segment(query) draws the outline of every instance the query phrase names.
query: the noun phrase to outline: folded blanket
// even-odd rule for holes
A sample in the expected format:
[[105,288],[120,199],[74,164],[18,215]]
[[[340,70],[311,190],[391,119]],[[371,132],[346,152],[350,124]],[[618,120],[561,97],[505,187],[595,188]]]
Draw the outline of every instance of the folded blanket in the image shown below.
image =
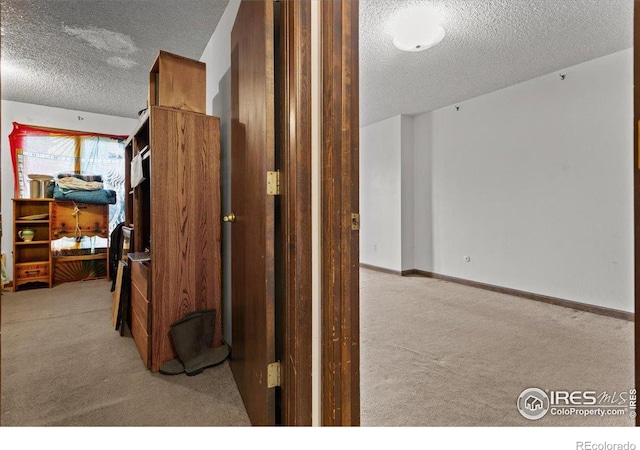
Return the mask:
[[53,198],[57,200],[70,201],[74,201],[82,203],[95,204],[116,204],[116,192],[112,190],[105,190],[103,189],[90,191],[80,190],[71,190],[63,189],[58,186],[55,186],[53,194]]
[[75,177],[64,177],[56,180],[56,184],[62,189],[77,190],[90,191],[103,189],[103,183],[95,181],[86,181],[79,179]]
[[67,173],[61,173],[57,174],[55,178],[58,179],[69,177],[74,177],[84,181],[90,181],[103,182],[102,176],[100,175],[94,175],[80,174],[69,172]]

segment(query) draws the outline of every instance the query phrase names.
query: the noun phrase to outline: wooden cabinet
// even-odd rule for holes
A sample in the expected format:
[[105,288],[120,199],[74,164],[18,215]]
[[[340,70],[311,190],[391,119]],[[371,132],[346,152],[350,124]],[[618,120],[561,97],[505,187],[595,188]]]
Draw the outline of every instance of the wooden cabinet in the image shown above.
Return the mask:
[[149,95],[149,106],[164,106],[188,111],[206,113],[206,67],[205,63],[163,51],[160,52],[150,72]]
[[126,224],[134,224],[134,252],[150,252],[150,261],[144,264],[132,262],[131,322],[132,334],[145,365],[155,372],[163,363],[176,357],[170,335],[170,324],[193,311],[204,309],[217,309],[216,336],[212,346],[216,347],[222,344],[221,324],[220,197],[220,147],[219,118],[199,113],[160,106],[150,106],[137,128],[126,142],[126,156],[128,163],[144,150],[144,157],[141,162],[145,181],[131,188],[130,169],[125,183],[128,194],[126,201]]
[[[62,282],[107,277],[108,271],[109,206],[79,203],[49,199],[14,199],[14,245],[13,249],[14,261],[14,291],[23,285],[49,287]],[[34,234],[31,240],[20,238],[20,231],[25,236],[25,230],[32,230]]]
[[65,282],[108,277],[109,229],[109,205],[79,203],[68,201],[56,201],[52,204],[51,213],[51,242],[53,277],[53,284]]
[[[14,291],[26,285],[33,286],[48,287],[52,286],[51,254],[50,250],[51,232],[50,224],[52,199],[13,199],[13,287]],[[33,234],[27,232],[32,230]],[[24,235],[24,239],[19,236]]]

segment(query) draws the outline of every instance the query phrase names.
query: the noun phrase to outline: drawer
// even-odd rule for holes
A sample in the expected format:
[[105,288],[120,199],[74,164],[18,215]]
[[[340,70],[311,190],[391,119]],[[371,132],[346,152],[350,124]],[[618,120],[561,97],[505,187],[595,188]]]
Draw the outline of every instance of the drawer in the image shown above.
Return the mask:
[[50,269],[49,263],[37,262],[39,263],[23,263],[15,266],[15,278],[22,279],[48,278]]
[[131,289],[131,305],[132,313],[138,316],[139,319],[144,326],[145,332],[149,333],[151,330],[150,324],[149,303],[146,298],[139,290],[136,285],[132,284]]
[[146,368],[150,368],[150,335],[146,332],[144,323],[134,310],[131,320],[131,331],[133,338],[142,360]]
[[131,265],[131,277],[132,285],[136,285],[138,289],[144,296],[146,299],[148,296],[148,286],[149,268],[146,264],[139,262],[133,262]]

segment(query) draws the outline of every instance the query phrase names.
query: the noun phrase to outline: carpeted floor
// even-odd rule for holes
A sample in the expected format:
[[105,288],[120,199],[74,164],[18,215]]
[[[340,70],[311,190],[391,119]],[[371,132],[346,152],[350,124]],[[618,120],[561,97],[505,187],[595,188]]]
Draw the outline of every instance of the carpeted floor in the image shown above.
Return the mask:
[[427,278],[390,275],[361,269],[361,423],[366,426],[631,426],[634,422],[627,413],[621,417],[545,416],[536,421],[526,420],[516,409],[517,397],[526,388],[535,387],[552,390],[592,390],[610,393],[627,391],[633,388],[633,323]]
[[169,376],[153,374],[144,368],[134,343],[130,337],[122,337],[111,326],[111,302],[110,283],[101,280],[61,284],[51,289],[28,290],[15,293],[2,292],[2,426],[249,426],[249,420],[227,363],[206,370],[193,378],[185,375]]
[[[627,414],[621,417],[546,416],[535,422],[523,418],[516,409],[517,396],[527,387],[555,390],[592,390],[609,393],[627,391],[633,386],[633,323],[425,278],[395,276],[363,269],[361,273],[361,413],[363,426],[625,426],[634,424]],[[169,377],[145,371],[131,337],[121,337],[111,327],[111,296],[105,280],[63,284],[53,288],[2,294],[2,426],[249,426],[249,421],[227,363],[207,370],[201,375]]]

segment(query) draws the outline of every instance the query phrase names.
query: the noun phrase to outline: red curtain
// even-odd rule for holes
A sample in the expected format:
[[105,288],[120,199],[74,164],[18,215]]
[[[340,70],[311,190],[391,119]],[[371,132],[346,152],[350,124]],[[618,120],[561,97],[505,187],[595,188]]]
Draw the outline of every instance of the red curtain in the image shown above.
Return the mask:
[[[92,137],[103,137],[121,140],[128,138],[124,135],[113,135],[89,132],[48,128],[21,124],[13,122],[13,129],[9,137],[14,178],[14,187],[15,197],[19,197],[20,190],[19,185],[19,162],[26,148],[27,138],[37,136],[45,136],[55,138],[67,139],[79,136]],[[75,144],[73,150],[74,154],[67,157],[71,158],[80,156],[75,154]]]

